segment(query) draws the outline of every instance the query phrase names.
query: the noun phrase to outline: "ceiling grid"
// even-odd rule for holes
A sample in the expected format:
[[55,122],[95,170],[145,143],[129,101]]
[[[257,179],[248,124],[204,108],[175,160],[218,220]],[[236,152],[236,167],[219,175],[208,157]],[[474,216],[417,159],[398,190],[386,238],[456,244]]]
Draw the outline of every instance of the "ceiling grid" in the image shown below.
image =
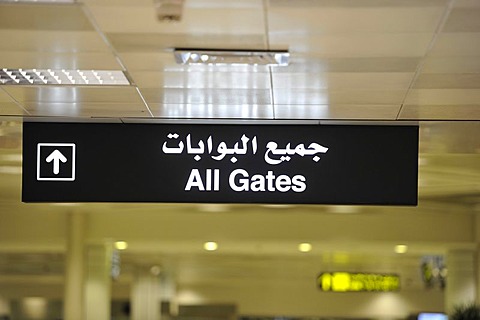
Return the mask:
[[434,33],[431,41],[426,50],[424,56],[420,60],[415,71],[411,81],[406,92],[396,118],[396,120],[399,120],[401,114],[407,98],[409,94],[413,88],[423,70],[424,64],[425,66],[426,59],[429,55],[430,51],[432,50],[436,43],[439,36],[443,31],[452,11],[455,4],[456,0],[450,0],[445,8],[444,12],[439,21]]

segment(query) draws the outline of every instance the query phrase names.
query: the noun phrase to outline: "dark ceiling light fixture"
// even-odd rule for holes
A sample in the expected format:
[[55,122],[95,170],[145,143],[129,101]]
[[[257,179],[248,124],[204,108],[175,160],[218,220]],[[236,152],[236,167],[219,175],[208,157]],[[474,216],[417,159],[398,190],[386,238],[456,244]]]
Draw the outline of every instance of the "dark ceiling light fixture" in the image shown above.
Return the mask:
[[289,62],[289,54],[288,50],[263,50],[229,49],[211,49],[189,48],[175,48],[174,53],[175,59],[178,64],[188,65],[192,64],[205,65],[256,65],[279,66],[288,66]]
[[157,17],[159,21],[180,21],[182,16],[184,0],[154,0],[155,9],[156,11]]

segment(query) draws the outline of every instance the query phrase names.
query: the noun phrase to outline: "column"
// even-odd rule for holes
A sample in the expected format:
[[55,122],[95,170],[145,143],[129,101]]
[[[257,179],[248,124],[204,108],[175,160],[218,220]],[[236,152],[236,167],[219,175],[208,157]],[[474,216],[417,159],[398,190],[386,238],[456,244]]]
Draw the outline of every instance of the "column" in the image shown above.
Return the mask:
[[102,244],[93,244],[87,246],[87,271],[85,293],[85,320],[111,320],[111,262],[113,247],[111,243],[104,243]]
[[160,280],[157,274],[151,272],[149,267],[142,266],[137,269],[136,279],[135,278],[131,293],[132,313],[132,320],[160,320],[160,315],[161,295]]
[[67,221],[67,242],[66,261],[65,280],[64,303],[64,309],[63,311],[65,320],[83,320],[83,314],[84,280],[84,269],[85,271],[83,244],[84,244],[85,222],[86,218],[84,214],[78,212],[74,212],[69,214]]
[[448,252],[446,261],[448,272],[447,282],[445,296],[445,305],[446,311],[449,315],[453,310],[454,306],[467,303],[471,303],[476,301],[476,256],[475,252],[467,250],[460,250]]
[[10,302],[9,300],[0,296],[0,318],[3,316],[11,317]]
[[474,231],[475,237],[475,242],[477,246],[476,255],[476,263],[475,267],[476,273],[476,289],[477,287],[476,296],[476,303],[480,305],[480,205],[477,205],[474,209],[474,223],[475,227]]
[[162,315],[166,314],[174,316],[178,316],[178,306],[176,296],[177,291],[176,282],[173,275],[169,271],[165,271],[160,274],[161,290],[161,301],[166,303],[169,308],[168,310],[162,310]]
[[475,264],[474,266],[476,283],[475,281],[476,288],[475,297],[476,299],[473,301],[478,305],[480,305],[480,252],[478,248],[475,254]]

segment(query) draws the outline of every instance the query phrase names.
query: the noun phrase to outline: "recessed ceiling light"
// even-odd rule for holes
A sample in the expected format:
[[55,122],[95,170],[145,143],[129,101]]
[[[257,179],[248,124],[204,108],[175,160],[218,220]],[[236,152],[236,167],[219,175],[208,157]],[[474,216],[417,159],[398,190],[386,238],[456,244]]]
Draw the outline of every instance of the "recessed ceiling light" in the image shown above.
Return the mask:
[[114,244],[115,248],[118,250],[126,250],[128,247],[128,243],[125,241],[116,241]]
[[210,241],[209,242],[205,242],[203,246],[206,251],[216,251],[218,248],[218,244],[216,242]]
[[114,70],[69,70],[63,69],[59,70],[51,69],[12,69],[4,68],[0,70],[0,84],[7,85],[80,85],[84,86],[119,85],[130,85],[130,83],[122,71]]
[[312,245],[309,243],[300,243],[298,246],[298,250],[301,252],[310,252],[312,249]]
[[401,254],[406,253],[408,249],[408,247],[409,246],[401,244],[403,245],[396,245],[394,249],[395,252]]
[[289,52],[286,50],[238,50],[216,49],[204,49],[182,48],[175,48],[174,53],[176,62],[180,64],[193,64],[216,65],[260,65],[283,66],[287,66],[289,62]]

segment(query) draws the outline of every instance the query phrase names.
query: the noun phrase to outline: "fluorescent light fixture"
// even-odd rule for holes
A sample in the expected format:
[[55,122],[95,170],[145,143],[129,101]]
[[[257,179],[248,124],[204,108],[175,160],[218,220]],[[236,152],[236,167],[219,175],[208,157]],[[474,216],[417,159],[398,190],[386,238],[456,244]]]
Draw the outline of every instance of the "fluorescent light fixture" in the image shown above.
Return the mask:
[[208,49],[175,48],[174,53],[176,62],[180,64],[228,65],[257,65],[280,66],[287,66],[289,62],[289,52],[286,50],[244,50]]
[[130,85],[130,82],[122,71],[114,70],[67,70],[63,69],[59,70],[49,69],[10,69],[4,68],[0,70],[0,84],[7,85],[80,85],[84,86],[119,85]]

